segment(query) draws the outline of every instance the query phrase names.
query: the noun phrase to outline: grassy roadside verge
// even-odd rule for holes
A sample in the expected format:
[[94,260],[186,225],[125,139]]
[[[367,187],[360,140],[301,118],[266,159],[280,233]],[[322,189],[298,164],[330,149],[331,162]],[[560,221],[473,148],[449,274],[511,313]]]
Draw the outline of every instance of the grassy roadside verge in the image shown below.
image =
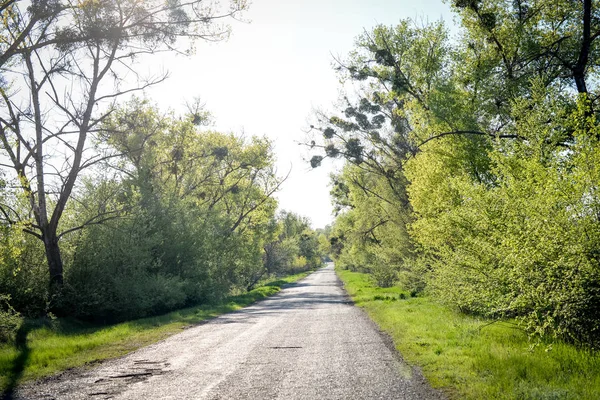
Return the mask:
[[285,285],[302,279],[311,272],[304,272],[266,282],[248,293],[227,298],[222,304],[193,307],[172,312],[164,315],[125,322],[109,326],[95,326],[67,319],[59,319],[46,323],[27,321],[18,332],[16,344],[0,344],[0,399],[4,391],[9,391],[20,383],[50,375],[78,366],[120,356],[147,345],[154,343],[180,331],[186,327],[216,316],[242,308],[276,293]]
[[410,364],[419,366],[431,384],[447,393],[450,398],[469,399],[600,399],[600,355],[567,344],[555,342],[533,345],[525,334],[511,323],[494,323],[461,314],[440,305],[425,297],[412,298],[398,288],[379,288],[374,286],[366,274],[337,270],[338,274],[343,281],[348,292],[358,306],[362,307],[379,326],[392,337],[398,350]]

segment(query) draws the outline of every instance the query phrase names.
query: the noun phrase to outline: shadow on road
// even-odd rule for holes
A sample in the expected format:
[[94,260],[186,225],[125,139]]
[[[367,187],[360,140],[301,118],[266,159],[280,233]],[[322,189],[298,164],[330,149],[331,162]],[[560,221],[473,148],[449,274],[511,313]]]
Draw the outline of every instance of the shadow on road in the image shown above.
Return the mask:
[[217,318],[211,322],[218,324],[235,323],[252,323],[254,319],[264,315],[276,315],[284,313],[290,310],[309,310],[323,307],[327,305],[335,304],[340,305],[352,305],[353,303],[345,293],[330,293],[297,291],[293,289],[304,287],[331,286],[341,287],[340,282],[334,282],[326,284],[315,284],[311,282],[299,282],[291,285],[288,289],[273,297],[247,308]]

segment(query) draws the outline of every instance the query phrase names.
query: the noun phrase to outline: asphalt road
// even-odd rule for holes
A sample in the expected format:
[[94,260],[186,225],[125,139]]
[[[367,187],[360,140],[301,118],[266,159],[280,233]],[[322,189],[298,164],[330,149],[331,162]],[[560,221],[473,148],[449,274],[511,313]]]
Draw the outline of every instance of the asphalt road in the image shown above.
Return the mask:
[[190,328],[161,342],[141,349],[121,358],[103,363],[95,369],[73,371],[18,390],[16,398],[31,399],[289,399],[438,399],[443,397],[428,386],[419,373],[405,365],[388,340],[361,310],[352,305],[332,267],[327,266],[273,297],[237,312],[221,316],[207,323]]

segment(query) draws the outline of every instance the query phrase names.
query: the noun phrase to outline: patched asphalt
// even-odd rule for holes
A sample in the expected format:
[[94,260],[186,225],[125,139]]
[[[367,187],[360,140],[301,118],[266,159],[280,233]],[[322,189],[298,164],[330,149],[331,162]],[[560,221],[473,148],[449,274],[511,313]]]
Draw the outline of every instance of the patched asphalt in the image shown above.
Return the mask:
[[92,369],[77,369],[21,388],[14,394],[17,399],[310,399],[443,399],[442,395],[429,386],[418,371],[406,365],[391,344],[390,339],[380,332],[363,311],[354,306],[343,290],[331,264],[268,299],[239,311],[221,316],[118,359],[107,361]]

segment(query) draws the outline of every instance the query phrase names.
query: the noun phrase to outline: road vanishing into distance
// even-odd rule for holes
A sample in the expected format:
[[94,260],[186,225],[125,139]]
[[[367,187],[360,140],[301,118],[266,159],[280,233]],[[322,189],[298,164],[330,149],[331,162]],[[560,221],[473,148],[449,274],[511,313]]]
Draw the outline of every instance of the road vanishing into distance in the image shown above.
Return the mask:
[[72,371],[20,389],[14,397],[20,399],[312,399],[442,399],[441,394],[430,388],[419,373],[405,364],[393,348],[389,339],[379,332],[363,311],[354,306],[345,293],[331,264],[268,299],[234,313],[230,313],[185,330],[158,343],[138,350],[124,357],[102,363],[99,367]]

